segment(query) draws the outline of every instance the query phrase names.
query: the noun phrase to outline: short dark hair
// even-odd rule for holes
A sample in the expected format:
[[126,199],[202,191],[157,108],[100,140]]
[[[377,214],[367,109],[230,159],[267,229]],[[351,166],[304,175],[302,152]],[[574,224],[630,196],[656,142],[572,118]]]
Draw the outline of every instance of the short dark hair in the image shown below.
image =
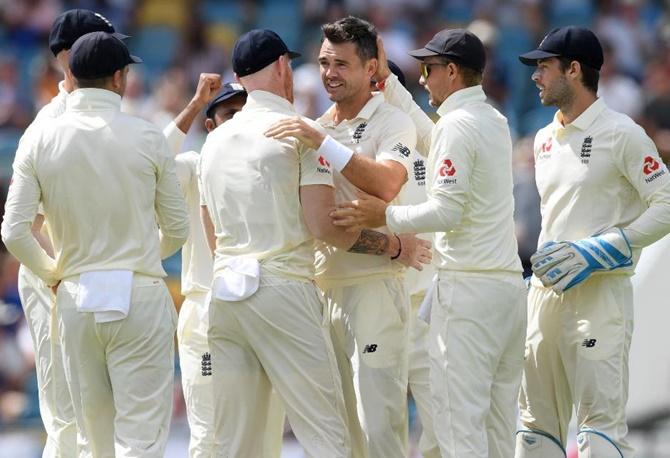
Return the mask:
[[113,75],[111,76],[107,76],[99,78],[91,79],[78,78],[74,77],[75,83],[78,88],[94,88],[103,89],[107,87],[109,81],[113,79]]
[[377,31],[374,25],[367,21],[353,16],[349,16],[330,23],[324,24],[321,28],[326,39],[333,43],[337,44],[350,42],[355,44],[357,54],[363,62],[377,57]]
[[[585,88],[593,93],[597,93],[598,89],[599,75],[599,71],[580,62],[579,61],[582,72],[582,76],[581,81]],[[563,73],[570,68],[570,64],[575,60],[564,57],[559,57],[560,68]]]

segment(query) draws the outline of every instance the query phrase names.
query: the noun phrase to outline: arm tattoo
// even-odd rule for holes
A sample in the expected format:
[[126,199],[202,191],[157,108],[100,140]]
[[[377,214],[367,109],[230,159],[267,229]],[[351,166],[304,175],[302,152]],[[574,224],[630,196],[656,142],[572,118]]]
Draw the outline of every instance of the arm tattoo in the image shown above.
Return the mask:
[[359,238],[355,242],[348,251],[354,253],[379,255],[383,255],[388,248],[389,240],[387,235],[373,230],[363,229],[360,234]]

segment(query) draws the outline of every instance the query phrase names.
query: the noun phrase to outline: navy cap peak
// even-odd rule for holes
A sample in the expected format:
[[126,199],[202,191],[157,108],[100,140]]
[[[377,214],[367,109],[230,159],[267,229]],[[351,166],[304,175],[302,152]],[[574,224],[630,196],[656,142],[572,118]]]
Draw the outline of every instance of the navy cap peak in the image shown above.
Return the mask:
[[480,39],[470,31],[463,29],[444,29],[436,34],[423,48],[408,52],[408,54],[420,60],[433,56],[441,56],[478,71],[483,71],[486,61],[486,55],[484,46]]

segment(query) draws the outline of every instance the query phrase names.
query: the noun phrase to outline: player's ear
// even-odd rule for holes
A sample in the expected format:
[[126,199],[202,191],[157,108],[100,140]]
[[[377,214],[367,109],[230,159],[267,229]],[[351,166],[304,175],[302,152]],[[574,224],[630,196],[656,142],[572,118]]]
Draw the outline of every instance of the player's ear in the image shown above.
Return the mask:
[[209,132],[210,132],[216,128],[216,124],[215,123],[211,118],[207,118],[205,121],[205,127],[208,133]]

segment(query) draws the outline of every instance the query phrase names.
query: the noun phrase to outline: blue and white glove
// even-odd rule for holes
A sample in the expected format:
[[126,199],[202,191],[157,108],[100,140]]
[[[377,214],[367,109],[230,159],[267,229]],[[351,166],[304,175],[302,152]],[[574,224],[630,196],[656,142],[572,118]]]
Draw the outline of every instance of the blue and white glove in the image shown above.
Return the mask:
[[622,229],[614,228],[603,233],[572,242],[546,242],[531,258],[532,268],[534,273],[540,280],[545,287],[551,287],[558,295],[587,279],[593,271],[603,270],[608,271],[632,265],[632,249]]

